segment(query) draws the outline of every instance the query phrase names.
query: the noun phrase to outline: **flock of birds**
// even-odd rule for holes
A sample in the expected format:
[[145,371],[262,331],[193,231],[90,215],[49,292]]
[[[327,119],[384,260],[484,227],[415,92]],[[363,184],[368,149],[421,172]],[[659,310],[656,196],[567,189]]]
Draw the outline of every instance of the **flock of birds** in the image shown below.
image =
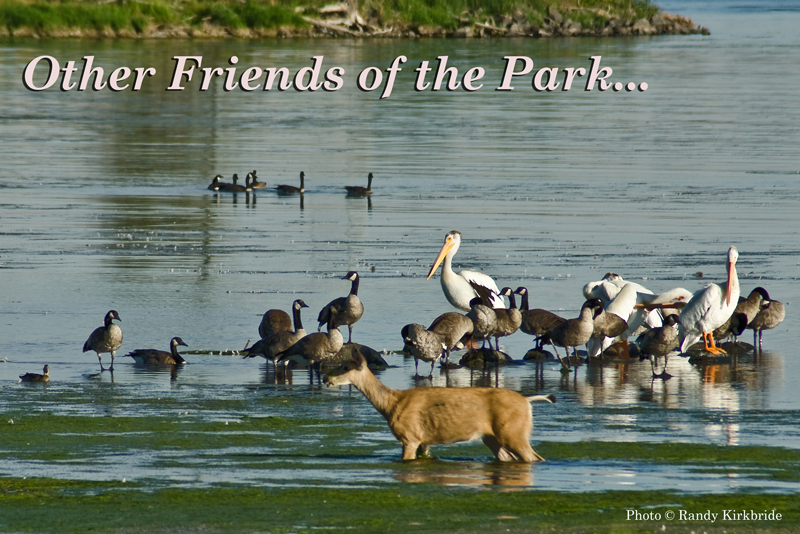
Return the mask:
[[[232,183],[222,182],[223,176],[218,174],[214,178],[207,189],[218,192],[226,192],[237,193],[241,192],[248,193],[257,190],[263,190],[267,189],[267,183],[258,180],[256,169],[246,175],[245,185],[238,184],[238,174],[233,174],[232,179]],[[305,173],[300,171],[300,187],[284,184],[278,185],[273,188],[280,194],[305,194]],[[370,171],[368,175],[368,183],[367,187],[359,186],[345,186],[348,196],[355,196],[360,197],[372,195],[372,187],[373,175]]]
[[[725,353],[714,340],[740,336],[747,327],[754,331],[754,347],[761,350],[763,330],[775,328],[785,317],[784,306],[761,287],[754,288],[747,298],[740,298],[740,287],[736,271],[737,249],[731,246],[727,255],[727,281],[709,285],[693,293],[678,287],[657,295],[637,283],[626,281],[616,274],[608,273],[601,281],[587,283],[582,290],[586,300],[577,317],[567,319],[542,309],[529,309],[528,290],[524,287],[499,289],[492,278],[482,273],[466,270],[456,273],[452,269],[452,261],[461,244],[461,233],[455,230],[448,233],[427,277],[431,278],[442,264],[441,285],[446,299],[461,312],[446,312],[435,319],[428,328],[414,322],[400,329],[406,350],[414,357],[417,376],[419,360],[431,363],[431,377],[437,359],[448,369],[450,352],[467,347],[485,353],[485,363],[491,353],[496,362],[500,339],[520,330],[537,338],[536,350],[540,356],[544,343],[552,345],[564,373],[569,372],[571,363],[579,361],[577,347],[586,345],[589,358],[601,358],[605,351],[615,345],[629,358],[627,339],[635,334],[641,359],[650,359],[654,378],[669,379],[666,369],[668,355],[677,350],[684,353],[700,340],[706,352],[716,355]],[[301,298],[293,301],[291,318],[284,310],[272,309],[265,313],[259,327],[260,340],[244,351],[245,357],[261,356],[273,362],[276,372],[278,363],[292,361],[309,367],[312,382],[315,365],[319,377],[322,365],[333,360],[346,345],[352,345],[353,325],[363,316],[364,307],[358,296],[359,274],[351,270],[341,279],[351,281],[350,294],[333,300],[320,309],[317,319],[319,326],[327,325],[327,331],[307,334],[302,324],[301,309],[309,307]],[[115,356],[123,341],[122,329],[113,320],[121,321],[117,311],[111,309],[104,318],[104,325],[95,329],[83,345],[83,352],[95,351],[103,372],[102,353],[111,353],[111,372]],[[179,365],[186,362],[178,352],[178,346],[187,346],[180,337],[171,339],[169,352],[152,349],[138,349],[126,355],[140,365]],[[45,364],[42,374],[28,373],[19,377],[24,382],[49,382],[49,368]],[[657,359],[664,356],[664,369],[656,374]],[[345,325],[349,328],[347,344],[339,328]],[[246,181],[252,186],[256,176],[253,170]],[[565,348],[565,358],[561,357],[557,347]],[[515,295],[521,296],[521,305],[517,306]]]

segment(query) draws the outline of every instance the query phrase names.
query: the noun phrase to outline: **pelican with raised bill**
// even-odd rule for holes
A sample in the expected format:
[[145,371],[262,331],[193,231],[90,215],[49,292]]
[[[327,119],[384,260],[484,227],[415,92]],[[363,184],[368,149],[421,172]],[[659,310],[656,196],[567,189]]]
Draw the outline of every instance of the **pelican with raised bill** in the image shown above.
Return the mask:
[[441,285],[446,298],[455,307],[464,311],[470,311],[470,301],[474,298],[479,296],[472,285],[479,285],[487,289],[491,294],[491,306],[497,309],[506,308],[503,298],[499,296],[499,290],[494,280],[488,275],[475,271],[465,270],[455,273],[452,268],[452,259],[459,249],[461,242],[461,235],[460,231],[452,230],[446,236],[443,245],[436,259],[427,276],[426,281],[431,278],[443,261],[441,280]]
[[680,349],[684,354],[687,349],[702,338],[705,350],[715,355],[726,352],[715,346],[712,332],[727,321],[734,312],[739,300],[740,288],[735,266],[739,254],[736,247],[730,247],[727,256],[727,282],[720,284],[712,284],[694,293],[691,299],[682,310],[679,319],[680,323],[681,339]]

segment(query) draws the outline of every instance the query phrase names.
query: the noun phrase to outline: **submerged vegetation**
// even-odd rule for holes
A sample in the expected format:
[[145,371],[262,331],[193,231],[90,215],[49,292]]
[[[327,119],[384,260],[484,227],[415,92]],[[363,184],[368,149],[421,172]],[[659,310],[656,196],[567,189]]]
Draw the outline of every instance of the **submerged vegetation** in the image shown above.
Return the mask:
[[684,18],[665,14],[649,0],[461,0],[366,0],[335,3],[331,0],[121,0],[114,1],[49,0],[0,0],[0,31],[8,36],[67,37],[229,37],[310,36],[379,36],[402,37],[433,36],[441,37],[526,36],[536,37],[594,35],[631,35],[669,33],[700,33],[708,31]]

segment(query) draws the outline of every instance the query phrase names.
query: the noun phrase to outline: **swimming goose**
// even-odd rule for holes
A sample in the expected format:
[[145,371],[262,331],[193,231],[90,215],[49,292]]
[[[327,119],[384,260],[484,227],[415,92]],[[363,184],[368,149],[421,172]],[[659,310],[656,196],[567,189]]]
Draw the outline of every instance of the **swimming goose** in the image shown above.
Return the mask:
[[113,323],[113,319],[121,321],[117,311],[111,309],[106,315],[104,319],[104,326],[99,327],[92,332],[83,347],[83,352],[92,351],[96,352],[102,371],[106,370],[102,367],[101,353],[109,352],[111,355],[111,365],[108,369],[113,372],[113,364],[116,351],[120,348],[123,340],[123,335],[121,329],[118,325]]
[[364,311],[364,307],[357,295],[359,284],[359,277],[358,273],[354,271],[350,271],[341,279],[352,281],[351,288],[349,295],[335,299],[328,303],[320,312],[318,316],[319,327],[327,323],[332,320],[335,327],[347,325],[349,330],[348,343],[352,343],[352,325],[360,319]]
[[44,364],[43,370],[43,374],[30,373],[26,373],[23,375],[19,375],[20,381],[23,382],[50,382],[49,371],[49,366]]
[[444,343],[440,335],[427,329],[423,326],[418,324],[413,323],[403,327],[401,333],[415,361],[415,376],[419,376],[418,371],[418,361],[421,360],[431,363],[431,370],[428,376],[432,376],[436,360],[442,356],[446,345]]
[[715,355],[724,354],[724,350],[714,346],[713,331],[727,321],[733,313],[738,303],[740,288],[735,266],[738,256],[738,250],[732,246],[729,250],[727,256],[727,282],[720,284],[711,284],[695,293],[680,313],[680,319],[681,341],[680,350],[685,353],[691,346],[702,338],[705,350]]
[[298,299],[293,302],[293,307],[294,330],[284,330],[276,332],[269,336],[258,341],[251,347],[243,352],[245,358],[261,355],[268,360],[273,362],[275,370],[277,371],[276,355],[288,349],[298,341],[307,335],[303,327],[301,319],[301,309],[309,307],[303,300]]
[[477,285],[486,288],[493,296],[489,307],[496,308],[505,308],[504,299],[498,295],[499,290],[494,280],[487,275],[475,271],[463,270],[456,274],[452,269],[452,260],[460,247],[462,236],[459,231],[453,230],[446,235],[444,243],[427,276],[426,280],[430,279],[436,271],[439,265],[444,262],[440,281],[442,289],[448,302],[455,307],[463,311],[470,311],[470,300],[481,295],[473,288]]
[[361,186],[345,186],[348,196],[357,196],[359,197],[371,195],[371,186],[373,178],[373,174],[370,172],[368,175],[368,186],[365,188]]
[[304,172],[300,171],[300,187],[289,185],[281,185],[275,186],[279,194],[287,194],[304,193],[305,190],[304,185]]
[[257,176],[257,171],[253,170],[252,172],[248,174],[248,178],[250,181],[250,185],[249,183],[251,189],[264,189],[267,187],[265,182],[258,181]]
[[187,363],[185,360],[178,352],[177,346],[189,346],[179,337],[173,337],[170,342],[170,352],[153,349],[137,349],[126,355],[132,358],[136,364],[153,365],[178,365]]

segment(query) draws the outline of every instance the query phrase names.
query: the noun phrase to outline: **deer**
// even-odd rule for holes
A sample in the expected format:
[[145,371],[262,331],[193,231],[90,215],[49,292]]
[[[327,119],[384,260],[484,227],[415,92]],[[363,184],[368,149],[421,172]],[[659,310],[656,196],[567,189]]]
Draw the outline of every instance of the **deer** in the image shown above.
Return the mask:
[[519,461],[528,463],[545,460],[533,450],[529,442],[532,425],[531,402],[544,402],[555,403],[555,395],[536,395],[526,396],[511,390],[499,388],[446,388],[434,387],[394,390],[381,383],[368,368],[367,362],[357,353],[353,360],[346,362],[326,375],[324,381],[328,387],[347,385],[354,385],[386,420],[392,433],[402,444],[403,461],[414,460],[419,456],[428,456],[430,446],[481,439],[499,461]]

